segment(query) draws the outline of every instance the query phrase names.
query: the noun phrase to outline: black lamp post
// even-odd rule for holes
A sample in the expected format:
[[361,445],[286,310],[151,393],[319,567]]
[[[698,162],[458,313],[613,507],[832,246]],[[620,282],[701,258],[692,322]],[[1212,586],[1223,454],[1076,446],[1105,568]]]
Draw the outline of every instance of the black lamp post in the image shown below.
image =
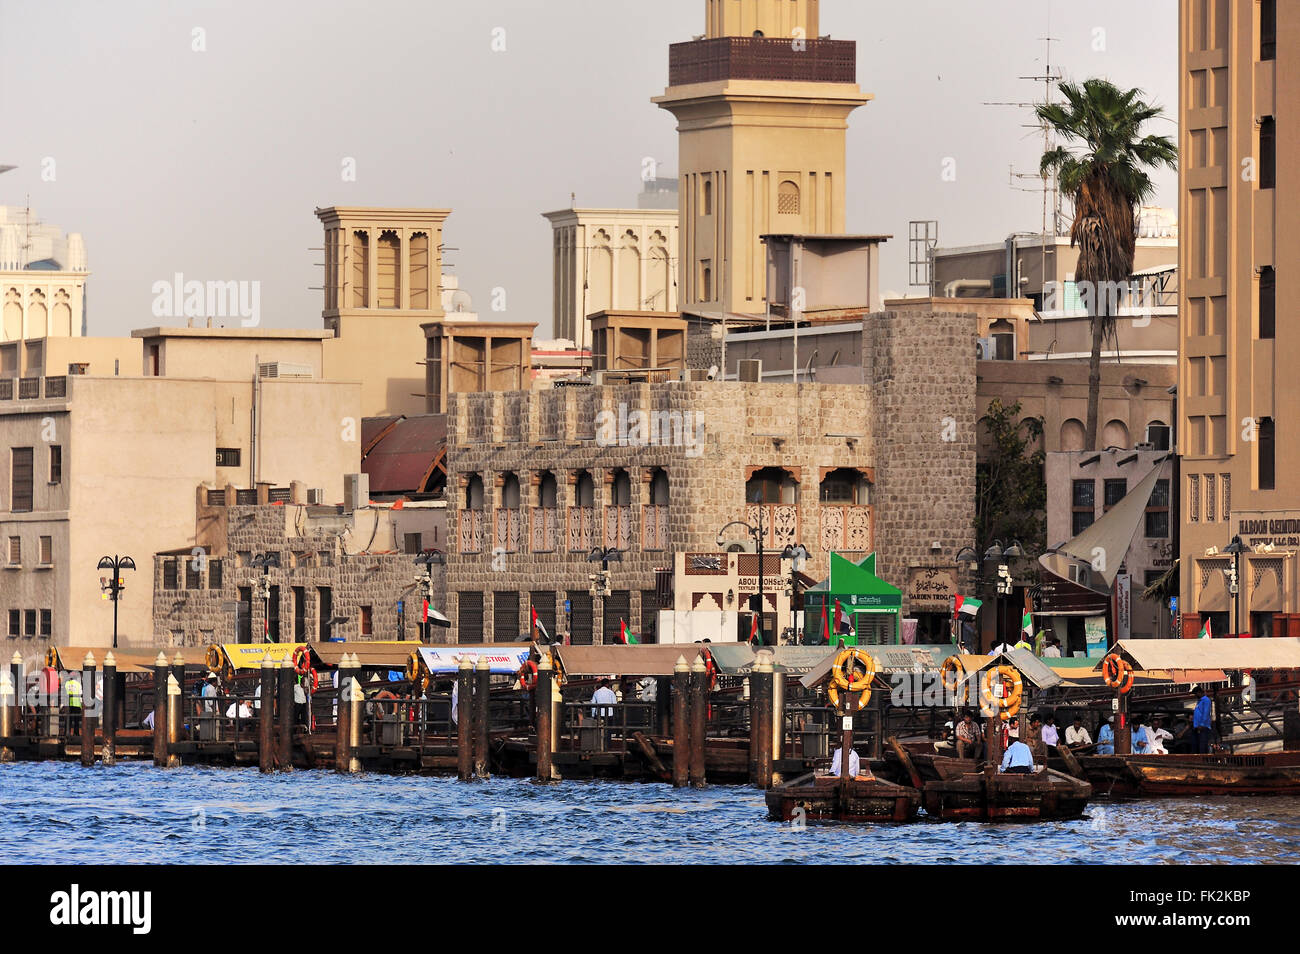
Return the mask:
[[984,561],[996,563],[995,600],[995,608],[999,643],[1005,642],[1003,611],[1003,596],[1009,596],[1012,591],[1012,579],[1007,564],[1003,561],[1007,558],[1018,558],[1023,556],[1023,550],[1017,541],[1012,540],[1004,550],[1000,540],[996,538],[984,554]]
[[105,588],[110,595],[110,599],[113,603],[113,636],[112,645],[114,649],[118,648],[118,604],[122,592],[125,588],[125,584],[120,575],[123,570],[137,570],[136,566],[131,556],[102,556],[97,565],[97,569],[109,569],[113,574]]
[[[598,562],[602,565],[600,572],[589,576],[590,583],[589,592],[593,598],[599,597],[603,600],[611,594],[610,580],[608,568],[609,562],[622,562],[622,553],[617,547],[594,547],[588,555],[588,562]],[[604,607],[602,602],[602,630],[601,639],[603,643],[603,632]]]
[[445,553],[439,549],[426,549],[416,556],[414,563],[423,568],[416,578],[416,582],[422,586],[426,607],[421,616],[421,642],[428,642],[429,629],[427,614],[427,607],[432,606],[433,598],[433,585],[432,566],[445,564]]
[[260,554],[255,554],[249,564],[254,567],[260,567],[263,571],[263,575],[259,585],[259,594],[263,600],[264,606],[264,640],[279,643],[279,632],[272,641],[269,629],[269,601],[270,595],[269,572],[270,567],[280,568],[279,552],[268,552]]
[[763,562],[764,551],[762,530],[752,526],[742,521],[731,521],[723,526],[718,532],[716,543],[720,548],[724,546],[723,534],[732,526],[742,527],[755,541],[758,560],[758,596],[757,619],[757,632],[760,643],[765,646],[766,642],[763,633],[763,607],[764,599],[763,576]]
[[[800,544],[794,544],[785,546],[781,554],[781,559],[791,559],[790,605],[792,622],[791,640],[798,645],[798,625],[795,603],[797,587],[797,573],[809,558],[809,554],[806,548]],[[762,567],[760,558],[760,577]]]
[[1247,552],[1248,548],[1242,541],[1239,535],[1234,535],[1230,543],[1224,548],[1224,552],[1232,555],[1233,561],[1231,577],[1229,581],[1229,589],[1233,602],[1233,636],[1239,635],[1240,621],[1240,574],[1239,570],[1241,553]]

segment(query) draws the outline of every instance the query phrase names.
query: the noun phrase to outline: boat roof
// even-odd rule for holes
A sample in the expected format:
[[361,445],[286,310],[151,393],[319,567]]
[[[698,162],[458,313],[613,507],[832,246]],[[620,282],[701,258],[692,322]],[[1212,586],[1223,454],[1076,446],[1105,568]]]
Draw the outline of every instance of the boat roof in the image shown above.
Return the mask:
[[[863,646],[857,647],[869,651],[878,663],[877,673],[887,675],[899,672],[936,672],[948,656],[954,655],[957,651],[956,647],[950,644],[911,645]],[[835,647],[816,665],[811,668],[800,680],[803,686],[810,688],[818,684],[828,676],[836,657],[843,647]],[[966,660],[979,659],[987,661],[993,657],[966,656]],[[819,651],[828,652],[824,646]]]
[[[603,675],[672,676],[678,657],[683,657],[689,666],[694,662],[703,644],[616,645],[558,645],[551,648],[558,657],[564,671],[569,677]],[[720,647],[711,643],[708,648],[715,653]]]
[[328,641],[309,643],[310,653],[325,667],[336,668],[345,653],[355,653],[362,668],[387,668],[404,669],[411,653],[417,650],[423,644],[417,641],[371,642],[367,641],[337,642]]
[[1045,689],[1060,685],[1063,681],[1062,676],[1053,670],[1031,651],[1023,648],[1012,648],[1010,652],[1004,651],[992,656],[972,655],[963,657],[963,665],[967,672],[981,671],[991,666],[1008,664],[1012,666],[1037,689]]
[[[1121,656],[1136,670],[1243,670],[1300,669],[1300,638],[1288,637],[1268,638],[1142,639],[1120,640],[1110,651]],[[1100,669],[1103,661],[1099,659],[1095,668]]]
[[710,644],[708,647],[721,674],[747,677],[753,670],[759,652],[765,652],[771,656],[775,671],[780,671],[793,676],[802,676],[826,660],[827,666],[838,651],[824,646],[810,646],[788,645],[754,649],[747,643],[731,643],[727,644]]
[[206,647],[165,647],[122,649],[113,649],[101,646],[65,646],[54,647],[58,658],[57,668],[64,670],[81,670],[87,651],[93,654],[97,668],[102,668],[107,653],[112,652],[118,672],[152,672],[158,653],[165,653],[169,666],[179,651],[187,667],[206,667]]

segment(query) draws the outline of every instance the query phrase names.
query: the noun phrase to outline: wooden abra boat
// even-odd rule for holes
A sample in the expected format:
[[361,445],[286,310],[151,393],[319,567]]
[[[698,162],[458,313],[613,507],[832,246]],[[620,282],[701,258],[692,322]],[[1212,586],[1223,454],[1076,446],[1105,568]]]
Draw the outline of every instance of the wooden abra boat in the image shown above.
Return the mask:
[[874,778],[860,777],[847,780],[809,773],[772,788],[765,794],[771,820],[789,821],[798,817],[811,821],[836,821],[881,823],[914,821],[922,796],[917,790]]
[[1032,774],[1001,774],[990,770],[978,773],[967,773],[924,783],[923,792],[924,805],[927,815],[944,821],[967,820],[991,821],[1034,820],[1067,820],[1080,818],[1092,793],[1092,785],[1050,769]]
[[1271,752],[1251,754],[1083,756],[1077,758],[1082,772],[1099,795],[1120,798],[1165,797],[1191,797],[1209,795],[1234,795],[1255,796],[1300,795],[1300,752]]

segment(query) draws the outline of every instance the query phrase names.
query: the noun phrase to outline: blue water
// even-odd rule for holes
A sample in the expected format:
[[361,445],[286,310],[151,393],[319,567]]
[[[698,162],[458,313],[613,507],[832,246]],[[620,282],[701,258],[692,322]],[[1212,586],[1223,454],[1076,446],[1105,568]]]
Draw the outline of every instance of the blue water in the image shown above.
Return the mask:
[[49,762],[0,765],[0,837],[9,863],[292,863],[471,862],[748,863],[823,862],[843,859],[848,845],[855,860],[880,863],[1299,863],[1300,859],[1300,799],[1219,799],[1093,804],[1083,821],[1029,825],[938,823],[854,827],[848,843],[844,825],[811,825],[803,830],[768,821],[761,792],[736,786],[677,791],[664,784],[574,781],[545,785],[507,778],[464,784],[451,779],[365,775],[346,777],[318,770],[263,776],[254,769],[186,768],[162,771],[147,763],[124,763],[112,769]]

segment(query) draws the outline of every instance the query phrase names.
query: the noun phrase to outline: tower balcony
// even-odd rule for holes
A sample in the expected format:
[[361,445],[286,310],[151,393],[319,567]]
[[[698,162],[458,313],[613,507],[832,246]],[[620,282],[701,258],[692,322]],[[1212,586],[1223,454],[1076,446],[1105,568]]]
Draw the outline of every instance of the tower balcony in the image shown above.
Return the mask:
[[669,87],[731,79],[782,81],[787,82],[856,83],[856,42],[851,40],[807,39],[752,37],[720,37],[678,43],[670,45]]

